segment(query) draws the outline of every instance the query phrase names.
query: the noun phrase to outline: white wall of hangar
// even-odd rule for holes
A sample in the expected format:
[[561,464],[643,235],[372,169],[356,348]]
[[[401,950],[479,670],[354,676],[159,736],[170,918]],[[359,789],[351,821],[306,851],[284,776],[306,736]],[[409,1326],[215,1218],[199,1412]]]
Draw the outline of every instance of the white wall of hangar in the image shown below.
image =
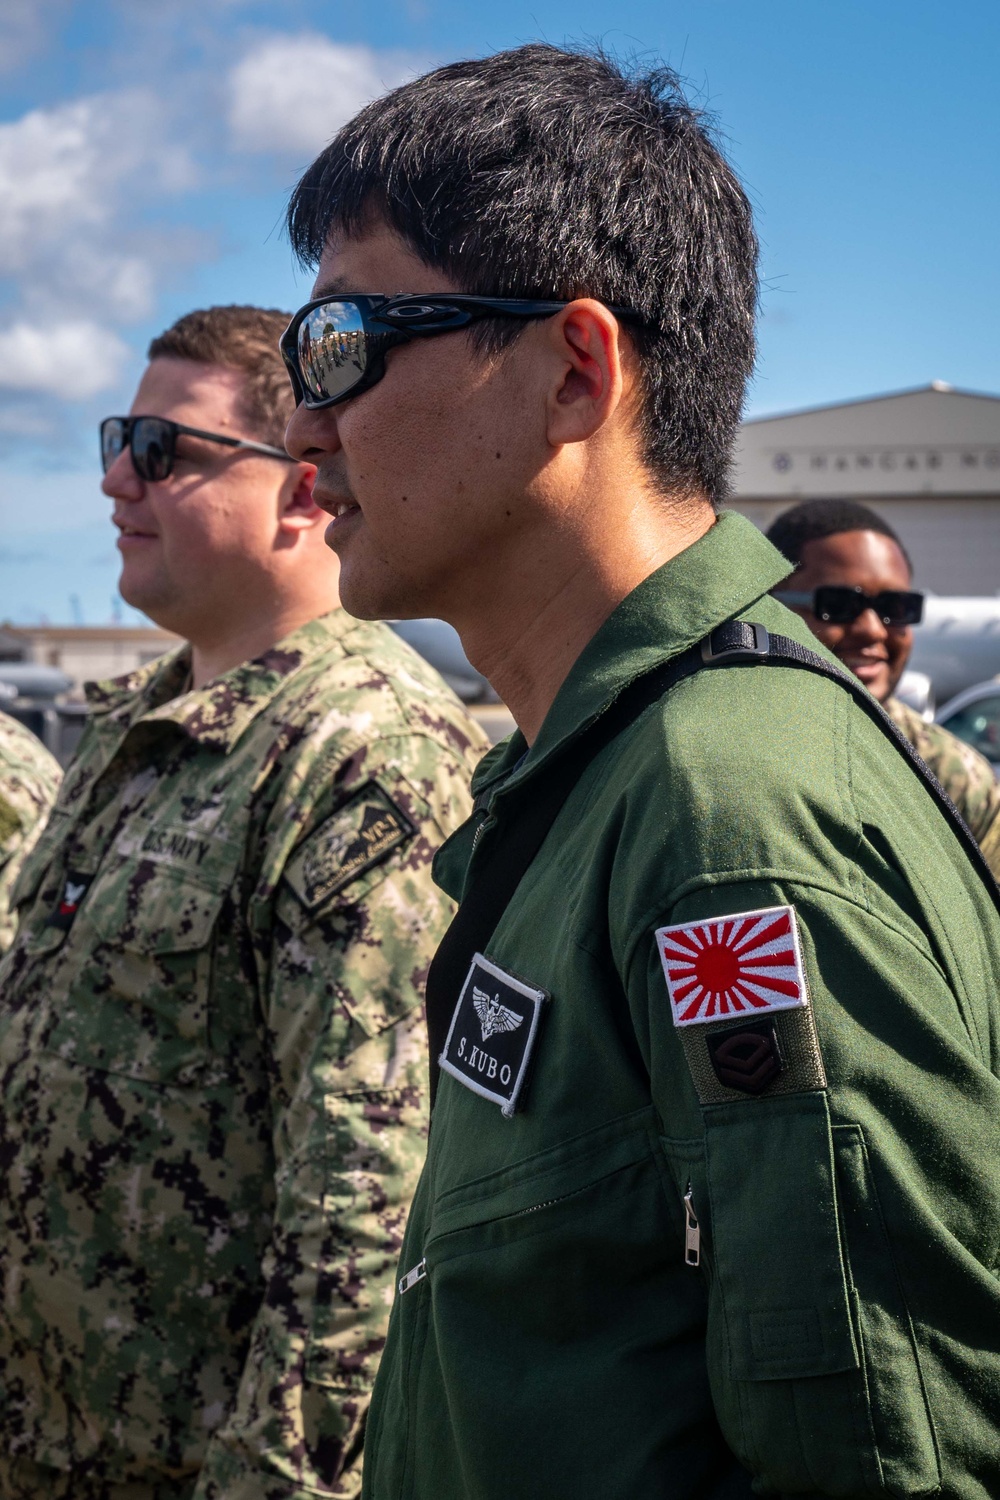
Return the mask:
[[1000,397],[953,390],[939,382],[921,389],[749,421],[741,429],[730,507],[742,512],[764,529],[787,506],[803,499],[840,496],[871,505],[899,532],[913,558],[917,583],[939,594],[996,595],[1000,589]]

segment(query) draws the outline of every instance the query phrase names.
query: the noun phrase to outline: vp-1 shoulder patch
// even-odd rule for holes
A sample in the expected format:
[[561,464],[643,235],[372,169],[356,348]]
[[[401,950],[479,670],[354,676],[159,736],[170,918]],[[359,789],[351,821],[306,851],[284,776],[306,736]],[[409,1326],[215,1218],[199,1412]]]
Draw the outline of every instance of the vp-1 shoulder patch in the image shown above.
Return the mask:
[[826,1078],[807,989],[794,907],[780,906],[658,928],[655,935],[672,1013],[701,1104],[826,1088]]
[[382,860],[393,850],[414,836],[417,830],[411,820],[380,785],[373,780],[366,783],[310,836],[286,868],[285,877],[307,910],[313,910],[346,887]]
[[513,1115],[522,1091],[536,1037],[542,1004],[548,998],[547,991],[530,986],[478,953],[474,957],[457,1002],[443,1050],[438,1060],[441,1068],[472,1091],[500,1106],[502,1114],[509,1119]]

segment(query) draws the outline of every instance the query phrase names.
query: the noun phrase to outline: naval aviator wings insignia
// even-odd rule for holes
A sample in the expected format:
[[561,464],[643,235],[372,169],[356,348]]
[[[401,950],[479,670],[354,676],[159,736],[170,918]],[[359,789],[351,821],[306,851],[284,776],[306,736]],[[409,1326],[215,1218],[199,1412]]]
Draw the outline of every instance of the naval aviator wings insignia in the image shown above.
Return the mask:
[[779,906],[661,927],[654,933],[673,1017],[701,1103],[718,1103],[742,1097],[825,1089],[826,1079],[807,988],[795,911],[792,906]]
[[499,995],[491,996],[483,990],[473,986],[472,995],[472,1003],[480,1021],[483,1041],[488,1040],[492,1035],[516,1030],[522,1023],[525,1017],[500,1004]]
[[527,984],[478,952],[474,957],[456,1004],[445,1044],[439,1059],[440,1068],[473,1092],[500,1106],[502,1114],[510,1119],[520,1102],[537,1033],[541,1010],[548,997],[547,991]]

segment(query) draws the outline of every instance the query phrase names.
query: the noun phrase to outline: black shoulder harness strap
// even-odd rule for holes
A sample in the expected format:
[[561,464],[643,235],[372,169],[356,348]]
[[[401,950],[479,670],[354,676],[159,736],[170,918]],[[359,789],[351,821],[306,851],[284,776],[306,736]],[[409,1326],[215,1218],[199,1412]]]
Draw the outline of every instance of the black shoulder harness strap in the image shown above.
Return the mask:
[[974,838],[945,791],[888,715],[852,675],[831,665],[817,653],[786,636],[771,634],[760,624],[732,619],[717,627],[699,643],[629,684],[612,704],[572,746],[539,775],[534,797],[484,860],[429,968],[426,992],[432,1103],[438,1082],[438,1061],[457,1000],[476,952],[484,953],[500,920],[568,796],[591,760],[670,688],[705,667],[767,664],[803,668],[827,677],[844,688],[907,759],[945,815],[1000,912],[1000,890]]

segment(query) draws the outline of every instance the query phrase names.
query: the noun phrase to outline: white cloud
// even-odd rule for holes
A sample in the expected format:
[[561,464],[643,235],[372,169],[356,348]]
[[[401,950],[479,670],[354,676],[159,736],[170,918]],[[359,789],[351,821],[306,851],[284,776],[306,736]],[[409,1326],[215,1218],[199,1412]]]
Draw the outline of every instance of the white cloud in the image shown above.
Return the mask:
[[132,90],[93,96],[48,110],[33,110],[17,120],[0,125],[0,273],[15,273],[32,264],[51,242],[66,244],[75,234],[109,224],[131,187],[146,196],[159,191],[172,194],[194,184],[196,172],[186,152],[168,142],[162,106],[150,92]]
[[339,44],[320,34],[305,33],[292,36],[273,36],[255,45],[233,69],[229,81],[229,123],[234,144],[244,150],[312,155],[319,151],[345,122],[374,97],[415,74],[422,60],[402,52],[379,52],[365,46]]
[[23,392],[30,391],[78,399],[87,399],[116,384],[129,353],[127,346],[113,331],[87,320],[60,320],[52,314],[46,324],[19,322],[0,332],[0,385]]

